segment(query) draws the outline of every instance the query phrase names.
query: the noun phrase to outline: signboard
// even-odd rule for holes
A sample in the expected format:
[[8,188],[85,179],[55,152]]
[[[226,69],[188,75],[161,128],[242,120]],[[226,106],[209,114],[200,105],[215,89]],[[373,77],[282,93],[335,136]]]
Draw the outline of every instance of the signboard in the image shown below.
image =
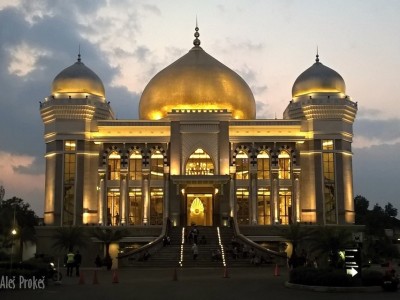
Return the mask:
[[346,249],[345,252],[345,266],[347,274],[351,275],[352,277],[361,275],[361,256],[360,249],[356,248],[352,248],[350,249]]
[[361,232],[354,232],[352,233],[353,241],[357,243],[362,243],[363,241],[363,233]]

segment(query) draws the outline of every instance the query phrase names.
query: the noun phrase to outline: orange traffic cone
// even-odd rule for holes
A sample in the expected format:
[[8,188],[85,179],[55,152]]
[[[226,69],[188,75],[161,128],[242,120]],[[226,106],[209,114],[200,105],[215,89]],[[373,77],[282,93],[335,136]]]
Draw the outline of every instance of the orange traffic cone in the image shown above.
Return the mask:
[[275,265],[274,276],[280,276],[280,274],[279,265],[277,264]]
[[225,266],[224,270],[224,274],[223,278],[229,278],[228,270],[226,266]]
[[94,270],[93,283],[94,284],[99,284],[98,278],[97,275],[97,270]]
[[84,275],[82,271],[80,271],[79,280],[79,282],[77,283],[81,284],[85,284],[85,282]]
[[114,270],[112,279],[112,283],[119,283],[118,275],[117,270]]
[[177,272],[176,268],[175,267],[173,274],[173,281],[178,281]]

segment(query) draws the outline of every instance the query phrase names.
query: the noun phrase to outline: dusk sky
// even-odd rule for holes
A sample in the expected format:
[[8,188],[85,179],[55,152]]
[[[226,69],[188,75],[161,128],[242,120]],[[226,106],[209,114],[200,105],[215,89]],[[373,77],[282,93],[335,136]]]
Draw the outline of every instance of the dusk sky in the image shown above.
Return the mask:
[[292,86],[297,77],[314,63],[318,45],[321,62],[341,74],[345,81],[348,95],[358,103],[358,112],[354,127],[353,157],[354,179],[354,195],[364,195],[370,202],[370,209],[376,202],[383,206],[388,202],[400,209],[400,79],[400,0],[289,0],[251,1],[247,0],[205,1],[181,0],[177,1],[81,0],[0,0],[0,184],[6,188],[5,200],[16,196],[28,202],[39,216],[43,217],[44,192],[45,148],[39,102],[50,95],[52,81],[59,72],[76,61],[80,44],[82,61],[101,78],[105,86],[107,98],[119,119],[138,119],[138,103],[144,87],[156,73],[188,52],[192,46],[197,15],[202,49],[241,75],[250,86],[257,102],[257,118],[281,118],[284,110],[291,99]]

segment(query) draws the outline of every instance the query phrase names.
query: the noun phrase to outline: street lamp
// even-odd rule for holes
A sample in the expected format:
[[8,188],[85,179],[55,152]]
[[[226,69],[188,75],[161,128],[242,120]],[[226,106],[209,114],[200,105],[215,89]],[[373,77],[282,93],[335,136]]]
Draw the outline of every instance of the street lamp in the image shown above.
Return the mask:
[[12,236],[11,243],[11,249],[10,266],[10,274],[12,271],[13,264],[14,240],[17,233],[16,227],[15,212],[15,206],[14,204],[13,217],[13,226],[11,232],[11,238]]

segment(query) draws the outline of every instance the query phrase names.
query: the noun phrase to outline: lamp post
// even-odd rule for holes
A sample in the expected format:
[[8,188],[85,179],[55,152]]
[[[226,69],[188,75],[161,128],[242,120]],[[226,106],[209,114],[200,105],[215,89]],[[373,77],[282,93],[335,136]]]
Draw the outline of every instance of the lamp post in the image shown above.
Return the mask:
[[11,232],[11,238],[12,236],[11,243],[11,249],[10,266],[10,273],[12,272],[13,264],[14,240],[17,233],[16,227],[15,210],[15,206],[14,204],[13,217],[13,226]]

